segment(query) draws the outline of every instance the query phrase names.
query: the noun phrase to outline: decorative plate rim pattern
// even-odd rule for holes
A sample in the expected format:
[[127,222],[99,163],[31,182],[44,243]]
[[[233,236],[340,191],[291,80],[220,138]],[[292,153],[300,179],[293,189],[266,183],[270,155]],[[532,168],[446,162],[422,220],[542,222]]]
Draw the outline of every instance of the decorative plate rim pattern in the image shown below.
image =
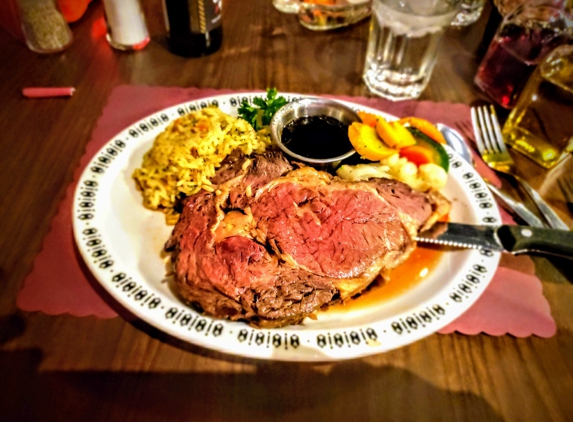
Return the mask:
[[[122,200],[131,180],[126,171],[129,159],[141,160],[141,144],[152,141],[174,118],[210,105],[217,105],[233,116],[243,99],[251,100],[266,95],[262,92],[245,93],[218,95],[179,104],[156,112],[134,123],[109,140],[92,158],[80,177],[73,199],[73,225],[75,241],[86,264],[100,284],[118,303],[136,316],[158,329],[183,341],[220,352],[251,358],[285,361],[327,361],[348,359],[385,352],[409,344],[434,333],[461,315],[476,301],[492,279],[498,265],[500,253],[487,251],[467,250],[458,252],[460,260],[440,289],[410,305],[404,304],[404,309],[378,319],[376,311],[347,324],[326,328],[312,323],[275,329],[256,329],[244,323],[215,319],[201,314],[184,304],[141,269],[141,260],[160,260],[159,251],[156,257],[142,257],[122,246],[138,239],[128,239],[130,233],[122,231],[125,218],[122,207],[119,217],[110,212],[115,202]],[[501,224],[501,219],[494,199],[476,170],[446,146],[450,161],[450,177],[452,186],[464,195],[463,202],[472,216],[468,222],[476,224]],[[391,116],[378,110],[347,101],[340,101],[356,109]],[[137,218],[145,210],[140,199],[139,208],[130,211],[129,218]],[[310,97],[306,95],[282,93],[289,100]],[[123,195],[113,193],[118,185]]]

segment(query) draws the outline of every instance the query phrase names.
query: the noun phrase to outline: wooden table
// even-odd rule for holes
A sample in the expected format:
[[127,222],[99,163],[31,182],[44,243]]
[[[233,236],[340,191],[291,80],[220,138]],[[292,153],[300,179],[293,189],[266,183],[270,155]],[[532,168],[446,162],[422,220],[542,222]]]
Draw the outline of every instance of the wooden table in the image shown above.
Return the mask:
[[[250,89],[278,86],[282,91],[320,94],[369,95],[361,80],[368,27],[367,21],[339,31],[316,34],[301,27],[293,16],[279,14],[268,0],[225,0],[223,49],[205,58],[187,59],[173,55],[165,48],[161,2],[144,1],[153,41],[142,51],[132,54],[112,50],[103,35],[101,2],[93,1],[82,20],[72,25],[75,41],[63,54],[37,55],[6,33],[0,31],[0,125],[3,129],[0,144],[0,176],[2,191],[0,213],[0,421],[42,420],[129,420],[264,421],[268,420],[517,421],[573,420],[573,307],[572,271],[562,261],[534,260],[559,330],[551,339],[457,335],[435,335],[396,351],[346,362],[323,364],[292,364],[255,361],[217,354],[199,348],[177,345],[120,318],[105,319],[56,316],[18,311],[14,302],[24,277],[29,273],[54,214],[112,88],[122,84]],[[483,98],[472,82],[478,64],[480,43],[490,10],[488,5],[480,22],[466,29],[449,31],[430,85],[420,99],[467,103]],[[572,170],[570,162],[549,173],[518,156],[521,171],[555,207],[569,225],[573,224],[554,181],[559,173]],[[75,86],[78,94],[70,99],[26,100],[19,94],[22,86]]]

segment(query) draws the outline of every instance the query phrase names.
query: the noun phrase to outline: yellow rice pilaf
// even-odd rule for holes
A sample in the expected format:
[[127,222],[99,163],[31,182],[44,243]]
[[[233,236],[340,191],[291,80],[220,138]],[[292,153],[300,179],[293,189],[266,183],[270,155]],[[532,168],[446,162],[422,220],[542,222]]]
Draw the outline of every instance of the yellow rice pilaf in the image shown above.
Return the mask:
[[133,176],[138,188],[142,192],[144,206],[153,210],[162,210],[166,215],[167,224],[175,224],[179,215],[172,209],[180,195],[190,196],[197,193],[202,189],[210,192],[214,190],[209,180],[226,157],[235,149],[240,148],[244,154],[262,153],[271,142],[270,137],[264,132],[257,133],[247,121],[227,115],[216,107],[208,107],[181,117],[172,122],[155,140],[152,147],[144,156],[142,166],[134,171]]

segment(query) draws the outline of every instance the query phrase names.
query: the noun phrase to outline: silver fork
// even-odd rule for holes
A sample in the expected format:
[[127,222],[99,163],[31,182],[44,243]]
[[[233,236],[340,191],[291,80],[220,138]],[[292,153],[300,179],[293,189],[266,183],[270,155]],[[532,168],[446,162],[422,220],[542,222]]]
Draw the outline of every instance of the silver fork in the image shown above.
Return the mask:
[[[515,200],[508,194],[501,190],[484,178],[486,184],[490,190],[500,201],[502,206],[509,212],[518,216],[530,226],[542,228],[547,227],[541,220],[521,203]],[[470,147],[463,137],[458,131],[443,124],[437,122],[436,126],[443,135],[448,145],[454,149],[457,153],[471,165],[475,167],[475,164]],[[467,127],[472,126],[468,122]]]
[[495,111],[494,107],[490,105],[489,108],[485,106],[471,108],[471,116],[478,149],[483,159],[487,165],[499,173],[507,175],[517,181],[524,190],[531,198],[539,210],[546,220],[550,227],[557,229],[568,230],[570,229],[532,187],[523,179],[517,175],[515,163],[508,151],[505,145]]

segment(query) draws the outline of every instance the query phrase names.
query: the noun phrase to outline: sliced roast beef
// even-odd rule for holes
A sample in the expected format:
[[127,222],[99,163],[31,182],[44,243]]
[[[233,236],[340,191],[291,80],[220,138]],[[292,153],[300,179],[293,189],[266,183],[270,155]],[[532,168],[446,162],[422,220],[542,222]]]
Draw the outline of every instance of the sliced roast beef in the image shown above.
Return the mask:
[[274,152],[253,158],[236,156],[224,171],[226,176],[220,178],[217,192],[199,194],[187,199],[179,221],[166,245],[166,249],[171,250],[176,284],[182,299],[215,317],[249,321],[254,326],[275,327],[298,323],[330,303],[352,297],[368,286],[381,271],[393,268],[405,260],[415,247],[414,238],[420,228],[436,215],[435,197],[411,190],[406,184],[386,179],[378,179],[365,182],[348,182],[308,167],[293,170],[281,153]]
[[229,189],[228,200],[228,206],[232,208],[243,208],[248,204],[251,193],[258,189],[272,180],[292,170],[292,166],[281,152],[273,150],[269,151],[253,159],[247,157],[239,150],[237,149],[224,160],[214,176],[211,180],[212,183],[219,185],[226,183]]

